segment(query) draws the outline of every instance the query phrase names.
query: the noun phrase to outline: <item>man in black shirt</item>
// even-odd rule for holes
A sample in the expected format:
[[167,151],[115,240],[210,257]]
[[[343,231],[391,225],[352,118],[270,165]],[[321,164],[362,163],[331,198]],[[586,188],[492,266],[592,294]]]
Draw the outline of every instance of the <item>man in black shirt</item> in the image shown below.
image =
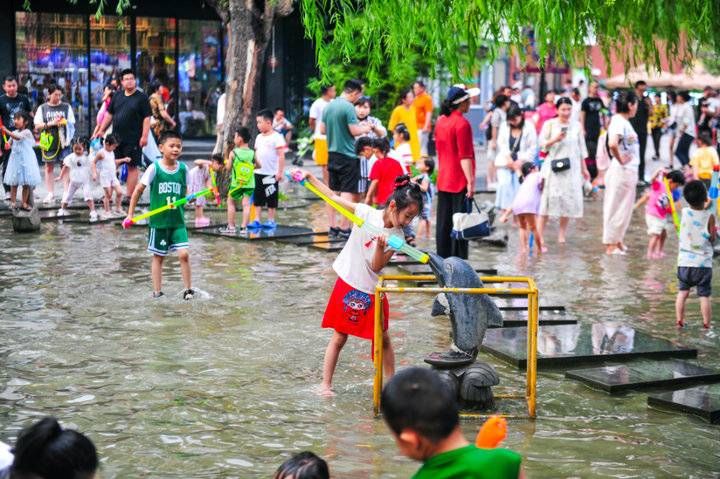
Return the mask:
[[639,146],[640,161],[638,173],[638,184],[642,186],[646,186],[645,175],[645,156],[648,134],[647,126],[649,117],[650,107],[648,103],[648,99],[645,95],[647,85],[645,81],[640,80],[635,83],[635,93],[638,99],[638,104],[637,111],[634,117],[630,118],[630,122],[638,136]]
[[[27,96],[18,93],[18,85],[16,77],[10,75],[5,77],[3,84],[4,95],[0,96],[0,116],[3,124],[10,130],[14,130],[13,116],[19,111],[24,111],[30,114],[31,110],[31,104]],[[0,153],[1,159],[0,174],[0,179],[4,178],[4,173],[9,157],[9,143],[5,144],[4,139],[0,139]],[[9,185],[3,185],[7,198],[10,189]]]
[[96,131],[94,137],[100,137],[104,135],[105,131],[112,121],[113,133],[121,140],[115,152],[116,158],[129,157],[127,181],[127,196],[131,197],[137,184],[139,174],[138,169],[142,161],[142,149],[147,145],[150,126],[151,110],[149,100],[146,94],[137,90],[134,72],[130,69],[122,70],[120,77],[122,90],[113,96],[105,118]]
[[580,120],[583,128],[588,155],[586,161],[586,165],[593,181],[598,175],[596,161],[596,156],[598,140],[603,122],[603,117],[602,110],[606,107],[598,94],[598,83],[594,81],[590,83],[588,90],[588,96],[583,101],[581,105]]

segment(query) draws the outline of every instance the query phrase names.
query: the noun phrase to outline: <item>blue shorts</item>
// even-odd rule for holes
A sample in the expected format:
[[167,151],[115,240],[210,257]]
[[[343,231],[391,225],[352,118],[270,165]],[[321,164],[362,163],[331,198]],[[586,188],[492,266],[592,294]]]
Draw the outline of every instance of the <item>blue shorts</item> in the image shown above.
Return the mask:
[[712,268],[704,267],[678,267],[677,276],[679,281],[678,285],[679,291],[689,291],[692,287],[696,287],[698,297],[711,297],[712,281]]

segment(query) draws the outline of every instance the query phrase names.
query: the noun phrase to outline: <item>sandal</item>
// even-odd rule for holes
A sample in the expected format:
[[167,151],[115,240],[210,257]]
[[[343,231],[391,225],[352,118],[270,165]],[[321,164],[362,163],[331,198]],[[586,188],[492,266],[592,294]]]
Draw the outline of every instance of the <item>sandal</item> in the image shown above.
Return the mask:
[[676,326],[679,328],[684,328],[685,326],[685,322],[683,321],[676,321]]

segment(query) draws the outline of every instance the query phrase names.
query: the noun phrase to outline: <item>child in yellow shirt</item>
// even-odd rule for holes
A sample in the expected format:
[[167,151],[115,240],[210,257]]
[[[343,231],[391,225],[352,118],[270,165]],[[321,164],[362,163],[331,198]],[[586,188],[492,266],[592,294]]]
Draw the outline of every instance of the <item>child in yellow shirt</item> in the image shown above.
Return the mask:
[[716,150],[712,145],[712,139],[708,133],[704,132],[697,137],[699,145],[690,162],[693,172],[694,179],[701,180],[709,188],[714,165],[720,164],[720,159]]

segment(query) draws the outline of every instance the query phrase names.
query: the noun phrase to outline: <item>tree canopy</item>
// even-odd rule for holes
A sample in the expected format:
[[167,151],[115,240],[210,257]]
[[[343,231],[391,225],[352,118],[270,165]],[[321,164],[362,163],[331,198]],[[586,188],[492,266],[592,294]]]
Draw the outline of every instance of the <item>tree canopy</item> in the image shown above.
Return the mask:
[[660,66],[661,52],[673,59],[689,62],[701,47],[716,49],[720,46],[720,2],[716,0],[398,0],[301,0],[301,7],[306,33],[315,43],[319,69],[325,74],[337,60],[338,52],[345,63],[350,63],[357,55],[368,59],[368,79],[384,67],[405,68],[407,61],[406,51],[417,51],[431,63],[445,67],[455,78],[461,78],[486,59],[493,59],[501,47],[508,46],[524,52],[529,48],[529,31],[533,32],[535,50],[541,63],[549,56],[567,59],[578,65],[588,65],[587,50],[588,40],[594,39],[601,47],[607,59],[612,51],[628,68],[640,64]]

